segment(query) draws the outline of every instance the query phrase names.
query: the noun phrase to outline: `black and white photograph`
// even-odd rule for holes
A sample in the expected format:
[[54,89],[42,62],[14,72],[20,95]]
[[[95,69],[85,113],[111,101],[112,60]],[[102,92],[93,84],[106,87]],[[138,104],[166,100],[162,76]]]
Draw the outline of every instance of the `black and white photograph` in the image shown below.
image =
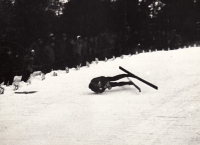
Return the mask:
[[0,0],[0,145],[200,145],[200,0]]

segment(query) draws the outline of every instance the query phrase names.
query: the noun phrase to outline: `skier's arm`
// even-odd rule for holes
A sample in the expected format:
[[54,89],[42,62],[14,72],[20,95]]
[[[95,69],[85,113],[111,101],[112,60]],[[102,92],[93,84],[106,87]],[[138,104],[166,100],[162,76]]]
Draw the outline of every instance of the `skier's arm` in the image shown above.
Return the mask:
[[99,88],[99,91],[96,93],[101,93],[105,91],[105,88]]
[[98,83],[98,86],[99,88],[97,93],[101,93],[105,91],[105,89],[106,89],[102,83],[103,80],[102,77],[100,77],[96,79]]

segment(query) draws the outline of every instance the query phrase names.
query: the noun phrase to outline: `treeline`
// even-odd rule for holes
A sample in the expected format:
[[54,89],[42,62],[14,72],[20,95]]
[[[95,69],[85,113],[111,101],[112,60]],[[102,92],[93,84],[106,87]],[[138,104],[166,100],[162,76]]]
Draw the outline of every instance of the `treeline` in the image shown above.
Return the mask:
[[[108,0],[71,0],[63,5],[57,0],[1,0],[0,5],[0,33],[1,41],[0,43],[1,47],[8,46],[15,50],[23,53],[29,47],[31,43],[35,41],[39,38],[44,39],[48,37],[50,33],[58,35],[65,33],[70,37],[74,37],[78,35],[91,37],[99,34],[102,32],[121,33],[126,34],[127,28],[130,34],[135,32],[160,31],[170,32],[173,30],[180,34],[184,42],[193,42],[197,40],[199,36],[198,22],[200,22],[200,2],[191,0],[160,0],[161,6],[159,4],[155,5],[151,8],[149,6],[155,3],[155,0],[144,0],[140,1],[136,0],[118,0],[114,1]],[[57,10],[63,13],[56,13]],[[54,5],[57,1],[57,5]],[[54,4],[52,8],[53,1]]]

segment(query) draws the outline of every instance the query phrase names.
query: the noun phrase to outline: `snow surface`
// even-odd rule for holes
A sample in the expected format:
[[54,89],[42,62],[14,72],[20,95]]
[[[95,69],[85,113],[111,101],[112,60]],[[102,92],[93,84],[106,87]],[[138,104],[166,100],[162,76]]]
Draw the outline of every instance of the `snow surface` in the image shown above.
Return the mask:
[[[39,75],[32,80],[31,86],[21,82],[19,91],[38,91],[37,93],[31,94],[15,94],[12,87],[5,87],[5,93],[0,96],[0,145],[199,145],[200,143],[200,52],[200,48],[195,47],[191,48],[168,51],[160,51],[129,56],[125,56],[124,59],[117,58],[113,61],[111,58],[107,62],[101,61],[98,64],[94,63],[88,68],[83,66],[80,70],[70,69],[68,74],[64,71],[57,71],[58,76],[53,76],[52,72],[46,75],[46,79],[42,81]],[[156,90],[137,80],[132,78],[133,82],[137,84],[141,89],[141,93],[133,86],[126,86],[115,88],[108,90],[102,94],[94,94],[88,87],[90,80],[95,77],[102,76],[112,76],[124,73],[119,69],[119,65],[130,71],[134,74],[156,85],[160,89]]]

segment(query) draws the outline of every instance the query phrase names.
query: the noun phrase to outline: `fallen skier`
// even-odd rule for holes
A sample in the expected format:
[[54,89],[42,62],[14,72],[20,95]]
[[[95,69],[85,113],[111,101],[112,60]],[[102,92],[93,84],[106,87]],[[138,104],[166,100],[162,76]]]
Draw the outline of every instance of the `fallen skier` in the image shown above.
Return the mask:
[[106,77],[102,76],[92,79],[89,85],[89,88],[96,93],[103,93],[106,89],[110,89],[109,90],[113,87],[128,85],[133,85],[140,91],[141,91],[139,87],[135,85],[132,81],[129,80],[128,82],[114,82],[114,81],[127,77],[131,77],[127,74],[122,74],[112,77]]

